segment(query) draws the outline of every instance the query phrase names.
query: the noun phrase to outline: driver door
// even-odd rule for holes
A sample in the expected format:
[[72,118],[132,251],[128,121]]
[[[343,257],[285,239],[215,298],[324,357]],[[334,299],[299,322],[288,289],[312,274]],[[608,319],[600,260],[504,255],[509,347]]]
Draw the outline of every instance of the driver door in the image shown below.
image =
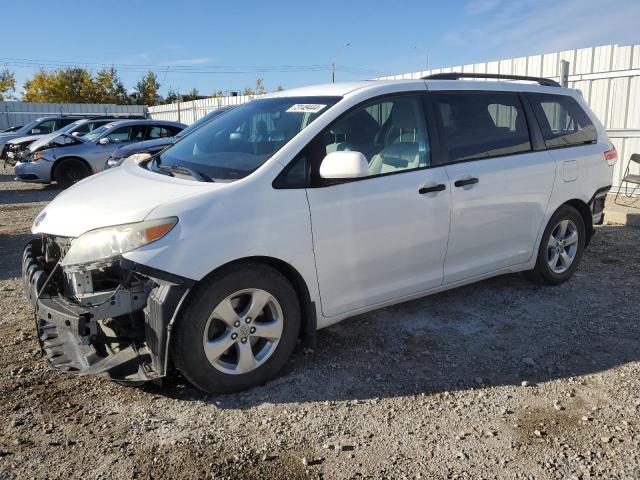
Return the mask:
[[363,152],[369,163],[369,176],[340,183],[328,183],[319,178],[317,169],[321,159],[312,161],[312,187],[307,190],[311,214],[314,248],[323,315],[329,317],[372,306],[441,286],[449,225],[449,183],[444,167],[433,166],[421,95],[413,94],[386,98],[357,108],[325,130],[321,157],[333,151],[349,150]]

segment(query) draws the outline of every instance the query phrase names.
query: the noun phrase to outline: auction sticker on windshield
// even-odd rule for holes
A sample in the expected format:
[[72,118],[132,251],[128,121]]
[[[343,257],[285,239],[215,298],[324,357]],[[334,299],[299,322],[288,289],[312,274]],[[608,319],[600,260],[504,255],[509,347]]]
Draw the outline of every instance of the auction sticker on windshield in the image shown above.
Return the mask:
[[323,109],[327,105],[321,104],[295,104],[285,111],[287,112],[300,113],[316,113]]

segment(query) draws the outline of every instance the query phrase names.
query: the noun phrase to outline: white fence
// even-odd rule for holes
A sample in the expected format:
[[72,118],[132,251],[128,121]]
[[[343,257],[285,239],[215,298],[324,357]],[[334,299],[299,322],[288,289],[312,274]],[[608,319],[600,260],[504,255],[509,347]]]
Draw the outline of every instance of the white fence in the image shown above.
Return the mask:
[[0,129],[6,128],[19,125],[25,125],[36,118],[49,115],[72,114],[98,114],[96,115],[123,113],[146,115],[147,111],[147,107],[143,105],[90,104],[50,104],[10,101],[4,101],[0,103]]
[[263,95],[241,95],[237,96],[217,97],[185,102],[149,107],[149,113],[152,119],[161,120],[178,121],[186,124],[190,124],[212,111],[225,106],[242,104]]
[[[492,73],[537,76],[559,79],[560,73],[560,61],[565,60],[569,62],[569,86],[580,90],[593,110],[603,123],[619,154],[619,160],[616,165],[612,183],[616,189],[631,153],[640,153],[640,45],[621,46],[617,45],[606,45],[530,56],[414,72],[384,77],[381,79],[415,79],[435,73],[458,71],[474,73]],[[221,106],[245,103],[256,97],[248,96],[238,96],[207,99],[181,103],[179,109],[177,104],[150,107],[149,111],[152,118],[180,121],[190,123]],[[637,167],[631,172],[640,173]]]

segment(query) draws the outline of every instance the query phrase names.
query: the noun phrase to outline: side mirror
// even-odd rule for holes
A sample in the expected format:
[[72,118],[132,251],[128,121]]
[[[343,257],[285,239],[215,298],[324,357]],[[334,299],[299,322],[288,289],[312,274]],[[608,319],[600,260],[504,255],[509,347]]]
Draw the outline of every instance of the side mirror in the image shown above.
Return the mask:
[[75,136],[80,136],[80,132],[73,132],[72,135]]
[[330,179],[345,179],[366,177],[370,175],[368,162],[366,158],[361,152],[353,151],[337,151],[332,152],[325,156],[320,166],[320,174],[321,178]]
[[31,130],[31,134],[36,135],[40,134],[41,132],[42,131],[38,128],[34,128]]
[[110,141],[108,137],[103,137],[97,142],[102,145],[106,145],[106,144],[110,143]]

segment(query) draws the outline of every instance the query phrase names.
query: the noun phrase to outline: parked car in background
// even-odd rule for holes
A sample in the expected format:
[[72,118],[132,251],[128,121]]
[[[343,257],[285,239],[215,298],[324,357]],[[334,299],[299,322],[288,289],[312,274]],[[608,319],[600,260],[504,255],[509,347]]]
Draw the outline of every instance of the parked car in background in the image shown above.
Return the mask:
[[174,144],[178,140],[197,128],[224,113],[234,108],[236,106],[226,106],[214,110],[190,125],[179,133],[174,137],[159,138],[140,142],[118,148],[109,158],[105,164],[104,170],[118,166],[123,162],[125,158],[129,157],[136,154],[143,154],[154,155],[170,145]]
[[22,128],[24,126],[22,125],[18,125],[16,126],[11,127],[1,130],[0,129],[0,134],[5,133],[9,133],[14,132]]
[[[542,284],[557,285],[571,279],[602,215],[617,155],[604,129],[579,92],[547,79],[532,79],[536,84],[508,81],[468,81],[455,78],[483,74],[449,74],[418,80],[367,81],[297,88],[253,100],[204,125],[148,161],[127,163],[75,186],[49,203],[35,219],[31,232],[39,237],[26,246],[23,256],[23,283],[26,295],[36,307],[37,336],[53,367],[77,374],[93,373],[121,381],[137,382],[162,378],[173,366],[196,387],[209,392],[234,392],[265,383],[286,364],[299,338],[313,341],[316,330],[368,311],[508,273],[523,272]],[[522,81],[523,77],[492,76]]]
[[112,122],[119,119],[127,119],[130,117],[110,116],[101,116],[77,120],[60,129],[48,134],[33,135],[16,138],[7,142],[5,148],[5,152],[6,162],[13,165],[28,153],[28,147],[34,143],[34,151],[46,148],[58,139],[62,141],[59,145],[63,145],[69,139],[61,134],[66,133],[76,136],[82,136],[105,124]]
[[38,118],[35,120],[14,131],[6,133],[0,133],[0,159],[6,160],[6,143],[11,140],[22,137],[29,136],[48,134],[60,129],[73,122],[79,119],[86,118],[84,115],[57,115],[55,116],[47,116]]
[[17,179],[25,182],[46,183],[55,182],[64,189],[89,175],[102,171],[107,158],[121,145],[151,139],[174,136],[187,126],[181,123],[156,120],[118,120],[104,125],[81,137],[65,133],[61,135],[66,138],[64,144],[60,145],[56,144],[50,148],[40,149],[29,147],[29,153],[16,164],[14,169]]

